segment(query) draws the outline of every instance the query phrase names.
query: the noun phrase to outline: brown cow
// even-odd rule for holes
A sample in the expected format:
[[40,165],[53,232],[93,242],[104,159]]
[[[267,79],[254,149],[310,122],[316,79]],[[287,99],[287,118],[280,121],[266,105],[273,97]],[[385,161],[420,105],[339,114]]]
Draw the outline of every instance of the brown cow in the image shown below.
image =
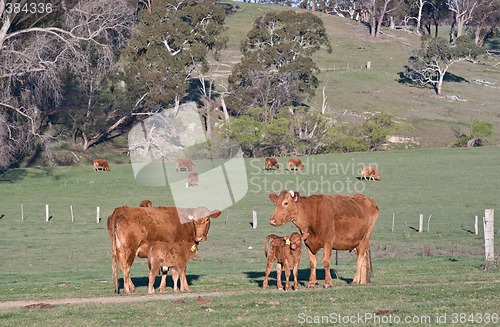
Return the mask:
[[381,176],[378,171],[374,168],[370,166],[366,166],[361,169],[361,175],[360,180],[363,179],[367,180],[367,176],[369,176],[369,180],[375,180],[376,177],[379,180],[381,180]]
[[321,248],[325,249],[322,261],[325,271],[325,282],[324,287],[332,287],[332,280],[330,272],[330,262],[332,250],[357,250],[357,266],[353,284],[366,284],[369,280],[371,272],[370,238],[379,213],[378,207],[374,199],[359,194],[351,196],[338,194],[332,195],[317,194],[310,196],[300,196],[298,192],[284,190],[278,194],[269,194],[269,198],[275,205],[275,209],[269,223],[274,226],[280,226],[290,221],[297,226],[303,235],[307,234],[305,241],[309,256],[311,269],[308,288],[316,287],[316,254]]
[[186,188],[188,188],[190,186],[198,186],[199,184],[199,175],[197,172],[193,172],[188,175],[188,178],[186,182]]
[[[277,261],[276,267],[277,279],[277,286],[279,290],[283,290],[281,279],[282,265],[285,270],[285,290],[290,290],[290,284],[289,280],[291,267],[293,269],[294,283],[294,290],[298,290],[298,267],[300,262],[302,243],[302,237],[298,232],[294,232],[289,236],[284,237],[273,234],[268,235],[265,243],[264,252],[267,258],[267,263],[263,285],[263,289],[268,287],[268,277],[271,271],[274,262]],[[271,240],[269,254],[268,251],[268,246],[269,240]]]
[[147,249],[150,243],[155,241],[174,242],[184,242],[191,243],[205,241],[210,227],[210,218],[217,218],[222,212],[218,210],[211,211],[204,207],[192,208],[160,207],[151,208],[147,207],[130,207],[124,206],[116,208],[108,218],[107,226],[112,245],[112,263],[113,279],[115,287],[115,293],[119,292],[117,269],[119,264],[123,275],[124,283],[124,293],[130,293],[135,292],[135,287],[130,277],[130,269],[136,255],[142,258],[147,257]]
[[142,207],[152,207],[153,205],[152,206],[152,201],[148,200],[144,200],[142,201],[141,201],[139,206]]
[[97,159],[93,161],[93,166],[95,171],[99,171],[99,167],[102,167],[102,170],[105,171],[110,171],[110,169],[109,165],[107,161],[102,159]]
[[281,168],[280,167],[280,166],[276,159],[274,158],[266,158],[265,161],[264,165],[263,170],[267,170],[273,168],[271,167],[275,167],[277,169]]
[[195,168],[195,166],[191,159],[187,158],[179,158],[177,159],[176,160],[176,171],[180,171],[182,167],[190,171],[193,171]]
[[148,293],[153,295],[155,277],[161,267],[162,271],[162,277],[160,287],[160,291],[166,291],[166,278],[168,270],[172,269],[172,276],[174,287],[174,292],[178,292],[177,282],[180,276],[180,291],[189,291],[186,275],[186,269],[188,261],[197,259],[197,244],[195,243],[177,242],[175,243],[156,241],[151,243],[147,251],[149,272],[148,277]]
[[299,169],[304,170],[304,166],[300,159],[296,158],[293,158],[288,160],[288,169],[289,171],[292,170],[292,167],[295,171],[295,169]]

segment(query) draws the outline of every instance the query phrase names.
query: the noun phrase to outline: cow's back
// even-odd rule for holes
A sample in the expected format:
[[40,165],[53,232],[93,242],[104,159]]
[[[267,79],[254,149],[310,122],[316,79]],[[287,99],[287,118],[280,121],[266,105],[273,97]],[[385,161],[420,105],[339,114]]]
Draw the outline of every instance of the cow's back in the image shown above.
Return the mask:
[[194,233],[194,228],[191,222],[181,224],[176,207],[121,207],[116,209],[113,215],[116,214],[115,221],[115,232],[117,237],[121,244],[130,247],[134,252],[140,244],[156,241],[172,242],[185,241],[193,241]]
[[316,235],[321,234],[321,242],[325,241],[329,241],[333,242],[334,248],[340,250],[350,250],[353,244],[360,242],[370,229],[372,229],[378,216],[378,208],[374,200],[365,196],[360,194],[351,196],[336,194],[334,195],[315,195],[308,197],[302,198],[303,204],[308,212],[307,217],[309,224]]

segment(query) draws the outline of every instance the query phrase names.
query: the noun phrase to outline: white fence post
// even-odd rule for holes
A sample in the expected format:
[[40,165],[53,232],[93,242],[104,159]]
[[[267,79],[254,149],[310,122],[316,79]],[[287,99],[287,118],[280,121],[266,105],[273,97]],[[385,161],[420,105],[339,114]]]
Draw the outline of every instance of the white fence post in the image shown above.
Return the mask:
[[101,222],[100,221],[100,207],[97,207],[97,211],[96,218],[97,223]]
[[73,208],[71,204],[70,206],[71,216],[71,221],[74,222]]
[[49,205],[47,204],[45,205],[46,213],[46,222],[50,221],[49,220]]
[[420,234],[423,230],[423,214],[420,214],[419,219],[419,227],[418,231]]
[[253,218],[252,225],[253,229],[256,229],[257,227],[257,213],[258,212],[254,211],[251,213],[253,214]]
[[478,217],[476,214],[475,218],[474,227],[474,231],[475,235],[478,235]]
[[489,263],[494,263],[494,209],[486,209],[484,219],[484,230],[485,252],[485,266]]
[[21,213],[22,221],[24,221],[24,213],[23,204],[21,204]]

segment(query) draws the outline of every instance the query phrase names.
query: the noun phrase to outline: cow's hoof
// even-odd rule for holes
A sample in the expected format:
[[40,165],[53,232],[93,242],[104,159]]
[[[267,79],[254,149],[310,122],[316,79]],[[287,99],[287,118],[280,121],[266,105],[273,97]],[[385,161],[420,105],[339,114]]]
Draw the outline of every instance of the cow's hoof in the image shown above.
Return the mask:
[[316,288],[316,285],[311,283],[310,282],[307,286],[307,288],[311,289]]
[[324,284],[323,287],[323,288],[327,289],[325,288],[332,288],[334,287],[330,284]]
[[167,291],[166,287],[165,289],[160,288],[159,291],[161,293],[166,293]]
[[283,287],[278,287],[278,290],[281,290],[279,291],[283,290]]

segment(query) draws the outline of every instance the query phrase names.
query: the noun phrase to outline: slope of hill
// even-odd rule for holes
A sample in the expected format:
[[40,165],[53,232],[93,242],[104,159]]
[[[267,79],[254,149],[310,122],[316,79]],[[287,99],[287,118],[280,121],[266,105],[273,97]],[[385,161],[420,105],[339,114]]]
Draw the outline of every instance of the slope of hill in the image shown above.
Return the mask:
[[[371,38],[365,25],[349,19],[318,13],[324,21],[334,52],[319,51],[315,56],[316,62],[321,70],[319,77],[321,83],[314,97],[308,102],[313,108],[320,108],[323,98],[322,91],[324,87],[330,112],[334,113],[339,123],[343,124],[360,123],[368,116],[378,112],[392,114],[401,125],[397,135],[413,138],[422,147],[439,147],[452,145],[456,139],[453,132],[455,129],[467,134],[473,120],[477,119],[492,122],[496,128],[494,137],[489,140],[497,145],[500,141],[500,89],[500,67],[491,58],[481,57],[478,63],[458,63],[450,68],[451,77],[445,82],[443,90],[445,96],[437,97],[432,89],[405,85],[398,82],[400,75],[411,51],[420,47],[420,40],[418,36],[397,30],[384,29],[382,35],[376,39]],[[229,47],[222,72],[229,74],[232,66],[239,61],[241,54],[239,50],[241,41],[251,29],[256,18],[271,10],[291,10],[287,7],[237,3],[242,9],[226,18],[227,29],[224,33],[229,37]],[[487,81],[491,86],[475,81]]]

